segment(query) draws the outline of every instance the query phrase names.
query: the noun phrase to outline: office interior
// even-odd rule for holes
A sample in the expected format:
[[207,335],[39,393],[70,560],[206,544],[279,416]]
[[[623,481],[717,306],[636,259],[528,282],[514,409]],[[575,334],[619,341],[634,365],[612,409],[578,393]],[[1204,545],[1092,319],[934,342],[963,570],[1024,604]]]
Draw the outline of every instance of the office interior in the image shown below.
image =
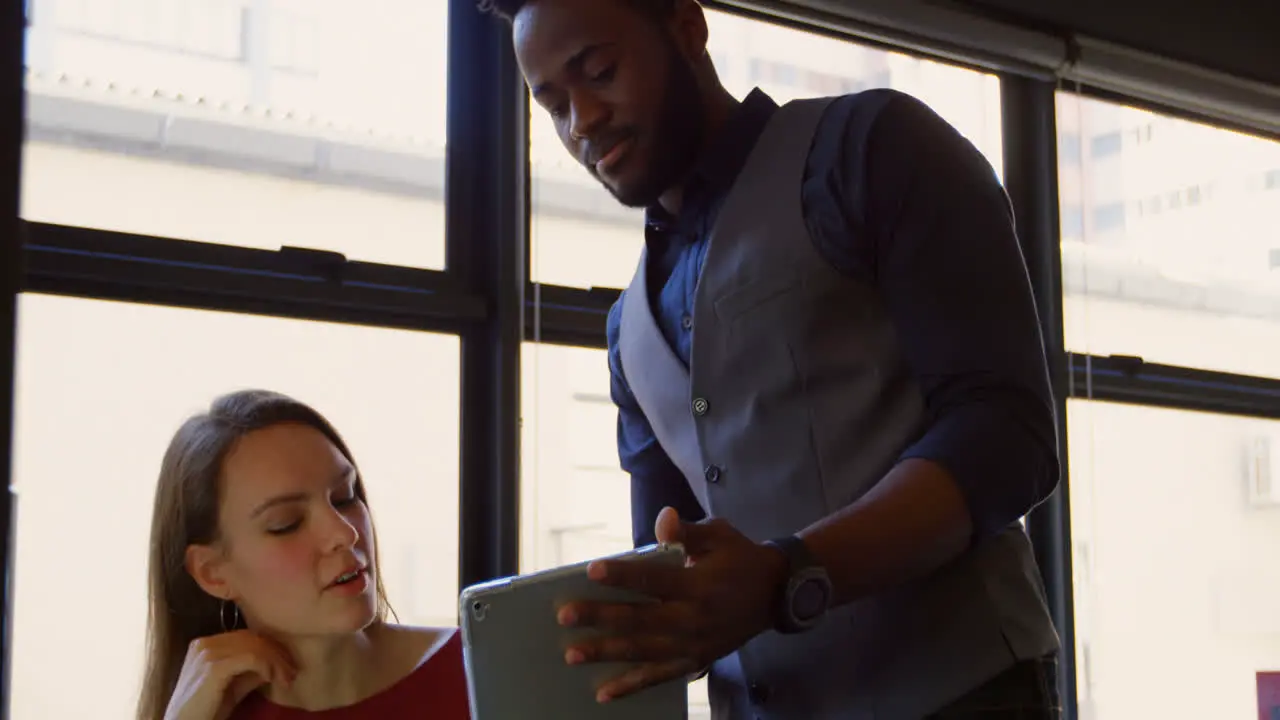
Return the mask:
[[[5,0],[0,48],[0,298],[0,463],[10,480],[0,505],[4,568],[3,717],[19,720],[129,717],[140,682],[144,634],[146,541],[156,469],[173,428],[220,393],[249,386],[280,390],[314,405],[341,429],[362,465],[377,522],[389,599],[404,623],[454,625],[458,589],[474,582],[599,556],[631,546],[628,480],[618,467],[604,346],[604,315],[631,276],[643,238],[640,213],[620,208],[562,149],[546,117],[530,105],[503,24],[476,11],[475,0],[53,0]],[[1280,699],[1280,226],[1280,6],[1265,0],[1189,4],[987,0],[708,0],[711,52],[727,86],[741,97],[758,86],[780,101],[888,86],[920,97],[979,147],[1007,186],[1035,293],[1057,401],[1063,475],[1058,492],[1026,518],[1063,646],[1059,680],[1067,718],[1085,720],[1245,718]],[[690,718],[710,718],[704,685],[690,685]]]

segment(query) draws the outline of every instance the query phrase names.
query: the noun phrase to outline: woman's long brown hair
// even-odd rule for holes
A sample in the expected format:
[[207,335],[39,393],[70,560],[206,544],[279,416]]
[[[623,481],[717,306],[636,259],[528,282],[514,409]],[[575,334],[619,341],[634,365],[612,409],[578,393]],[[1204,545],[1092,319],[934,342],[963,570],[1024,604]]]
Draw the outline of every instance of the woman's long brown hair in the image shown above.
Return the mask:
[[[148,573],[149,609],[145,673],[138,708],[138,720],[162,720],[191,643],[197,639],[225,632],[222,601],[206,594],[186,571],[185,556],[189,544],[208,544],[218,539],[220,481],[224,459],[238,440],[251,432],[282,424],[303,424],[323,433],[355,469],[355,460],[336,429],[314,409],[292,398],[271,391],[251,390],[230,393],[215,400],[208,411],[188,419],[175,433],[162,460],[153,507]],[[377,575],[378,622],[384,622],[389,609],[380,571]],[[363,481],[357,470],[355,495],[368,505]]]

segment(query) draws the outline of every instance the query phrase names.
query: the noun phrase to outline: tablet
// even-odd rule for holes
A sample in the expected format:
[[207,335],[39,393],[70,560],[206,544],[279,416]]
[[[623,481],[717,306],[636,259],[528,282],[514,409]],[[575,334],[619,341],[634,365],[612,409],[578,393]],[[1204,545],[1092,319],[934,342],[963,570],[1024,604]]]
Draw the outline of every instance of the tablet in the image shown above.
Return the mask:
[[[634,666],[629,663],[595,663],[573,666],[565,664],[564,653],[573,642],[594,630],[561,627],[556,619],[558,607],[569,601],[652,602],[650,598],[622,589],[600,585],[587,577],[587,561],[554,569],[473,585],[462,592],[459,604],[472,720],[687,720],[687,681],[680,679],[602,704],[595,700],[597,686]],[[653,545],[606,558],[684,566],[684,552],[679,546]]]

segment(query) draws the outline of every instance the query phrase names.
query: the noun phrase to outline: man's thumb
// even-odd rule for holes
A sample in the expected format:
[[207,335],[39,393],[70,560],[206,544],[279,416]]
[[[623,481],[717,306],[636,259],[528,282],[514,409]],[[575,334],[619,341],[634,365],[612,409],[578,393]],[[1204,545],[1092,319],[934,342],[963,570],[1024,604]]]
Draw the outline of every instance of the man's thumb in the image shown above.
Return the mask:
[[674,508],[666,507],[660,511],[655,522],[655,536],[658,543],[665,544],[685,544],[685,525]]

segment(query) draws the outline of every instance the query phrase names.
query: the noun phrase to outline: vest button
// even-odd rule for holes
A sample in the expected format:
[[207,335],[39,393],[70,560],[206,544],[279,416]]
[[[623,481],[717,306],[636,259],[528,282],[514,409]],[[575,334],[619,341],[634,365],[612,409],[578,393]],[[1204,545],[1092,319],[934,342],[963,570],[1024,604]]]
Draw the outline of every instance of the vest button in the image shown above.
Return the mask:
[[763,683],[755,682],[751,682],[748,688],[748,695],[750,700],[753,704],[762,705],[767,702],[770,694],[769,687]]
[[705,480],[709,483],[714,484],[719,482],[722,473],[721,468],[715,465],[710,465],[705,469],[704,474]]
[[687,331],[692,329],[693,325],[693,317],[687,314],[682,317],[681,322],[681,327]]
[[693,401],[692,406],[693,411],[696,416],[703,416],[707,414],[709,410],[709,402],[704,398],[699,397]]

